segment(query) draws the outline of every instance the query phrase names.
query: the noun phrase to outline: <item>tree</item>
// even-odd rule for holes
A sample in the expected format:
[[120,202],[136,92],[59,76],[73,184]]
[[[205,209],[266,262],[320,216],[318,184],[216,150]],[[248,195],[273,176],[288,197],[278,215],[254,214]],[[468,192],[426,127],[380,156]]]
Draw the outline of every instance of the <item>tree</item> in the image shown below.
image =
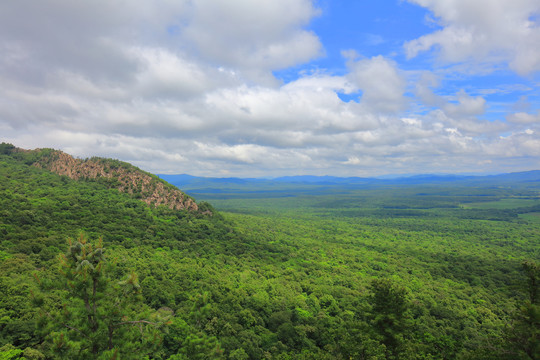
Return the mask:
[[164,346],[168,351],[172,353],[168,360],[182,360],[186,359],[201,360],[215,360],[223,358],[223,352],[216,338],[207,336],[204,332],[193,327],[180,318],[174,318],[168,329],[168,333],[164,336]]
[[[143,305],[141,291],[136,274],[131,273],[123,281],[113,280],[115,264],[107,259],[101,237],[96,245],[90,244],[82,234],[78,241],[70,241],[67,253],[59,256],[59,280],[51,286],[40,284],[54,294],[55,289],[60,289],[61,306],[52,306],[45,312],[41,322],[50,340],[50,350],[56,357],[74,359],[140,359],[150,352],[160,341],[159,329],[166,324],[170,311],[151,311]],[[39,295],[34,298],[43,306],[44,297]]]
[[527,294],[527,298],[516,311],[514,322],[509,330],[509,334],[508,338],[510,347],[510,354],[515,359],[531,359],[535,360],[540,359],[540,300],[539,296],[540,280],[540,264],[526,260],[522,265],[527,277],[527,283],[526,288]]
[[372,306],[372,324],[376,332],[381,338],[381,342],[386,346],[387,352],[387,358],[399,358],[400,354],[404,351],[404,337],[409,327],[409,322],[407,314],[410,305],[407,296],[407,290],[395,284],[390,279],[376,279],[371,282],[371,291],[370,302]]

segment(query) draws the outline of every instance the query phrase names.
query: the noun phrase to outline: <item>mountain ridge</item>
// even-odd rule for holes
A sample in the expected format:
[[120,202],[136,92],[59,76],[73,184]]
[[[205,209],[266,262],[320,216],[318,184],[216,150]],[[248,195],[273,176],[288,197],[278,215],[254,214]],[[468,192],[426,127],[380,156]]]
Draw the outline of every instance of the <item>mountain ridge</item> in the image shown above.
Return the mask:
[[420,174],[389,178],[371,177],[350,177],[305,175],[291,176],[287,176],[272,178],[250,178],[230,177],[226,178],[210,177],[199,177],[186,174],[173,175],[169,174],[158,174],[159,177],[177,186],[186,185],[198,185],[205,186],[214,184],[232,184],[239,185],[246,184],[269,185],[284,184],[299,185],[411,185],[446,183],[453,182],[457,184],[468,185],[474,185],[480,183],[492,183],[502,185],[509,183],[531,183],[536,182],[540,183],[540,170],[532,170],[528,171],[515,172],[492,175],[471,175],[449,174]]
[[[0,153],[18,155],[22,155],[22,159],[29,165],[47,170],[62,176],[66,176],[77,181],[83,181],[87,180],[100,182],[109,187],[125,193],[144,202],[148,205],[157,206],[163,205],[174,210],[183,210],[197,212],[201,210],[193,198],[169,183],[150,173],[144,171],[128,163],[117,160],[97,157],[78,159],[62,151],[48,148],[29,150],[16,147],[10,144],[3,143]],[[206,208],[203,213],[212,213]]]

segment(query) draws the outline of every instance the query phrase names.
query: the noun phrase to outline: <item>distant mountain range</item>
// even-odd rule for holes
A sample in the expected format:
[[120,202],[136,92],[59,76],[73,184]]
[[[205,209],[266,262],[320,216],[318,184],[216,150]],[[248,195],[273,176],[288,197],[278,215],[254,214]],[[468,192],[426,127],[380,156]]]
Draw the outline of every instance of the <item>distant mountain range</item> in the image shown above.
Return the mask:
[[452,186],[461,187],[468,186],[524,188],[531,189],[540,189],[540,170],[534,170],[524,172],[506,173],[495,175],[476,176],[470,175],[453,175],[423,174],[393,178],[316,176],[307,175],[301,176],[287,176],[270,179],[258,178],[238,178],[232,177],[226,178],[198,177],[184,174],[178,175],[167,175],[163,174],[157,175],[162,179],[191,194],[216,193],[229,193],[293,191],[304,192],[302,191],[325,190],[340,188],[352,189],[409,186]]
[[361,177],[314,176],[310,175],[277,177],[272,179],[264,178],[237,178],[199,177],[185,174],[175,175],[153,175],[126,163],[117,160],[100,158],[76,159],[69,155],[58,150],[50,149],[27,150],[18,148],[11,144],[1,143],[0,153],[22,161],[29,165],[40,168],[81,181],[98,181],[110,188],[115,188],[119,191],[127,193],[149,204],[167,206],[171,208],[198,211],[198,206],[192,198],[184,193],[200,198],[210,198],[230,194],[244,194],[274,196],[294,196],[313,193],[329,193],[344,192],[360,189],[375,189],[409,187],[469,187],[526,189],[540,192],[540,170],[480,176],[447,174],[422,174],[391,178]]

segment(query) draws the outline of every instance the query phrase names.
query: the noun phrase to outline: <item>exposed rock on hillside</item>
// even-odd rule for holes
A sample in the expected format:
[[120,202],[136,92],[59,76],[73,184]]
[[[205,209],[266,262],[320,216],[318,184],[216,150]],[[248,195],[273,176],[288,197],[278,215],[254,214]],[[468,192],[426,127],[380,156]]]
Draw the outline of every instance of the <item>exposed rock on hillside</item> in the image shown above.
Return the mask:
[[127,163],[116,160],[100,158],[92,158],[83,160],[74,158],[70,155],[58,150],[47,150],[41,150],[41,155],[36,160],[33,165],[76,180],[93,180],[102,182],[122,192],[128,193],[150,205],[164,205],[172,209],[194,211],[199,211],[199,207],[191,197],[154,175],[143,171]]

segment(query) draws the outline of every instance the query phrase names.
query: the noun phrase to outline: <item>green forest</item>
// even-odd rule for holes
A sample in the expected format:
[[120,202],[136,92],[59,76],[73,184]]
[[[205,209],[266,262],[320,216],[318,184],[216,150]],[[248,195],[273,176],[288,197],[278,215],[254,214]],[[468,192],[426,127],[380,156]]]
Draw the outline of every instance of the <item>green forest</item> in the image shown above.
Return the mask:
[[[15,151],[13,145],[0,144],[0,359],[344,359],[540,359],[540,187],[536,181],[516,186],[475,183],[464,187],[448,183],[360,187],[299,187],[269,192],[258,189],[191,193],[198,202],[198,210],[175,210],[142,202],[136,188],[131,193],[119,192],[110,179],[72,179],[33,165],[52,150]],[[132,166],[115,160],[102,160],[117,166]]]

